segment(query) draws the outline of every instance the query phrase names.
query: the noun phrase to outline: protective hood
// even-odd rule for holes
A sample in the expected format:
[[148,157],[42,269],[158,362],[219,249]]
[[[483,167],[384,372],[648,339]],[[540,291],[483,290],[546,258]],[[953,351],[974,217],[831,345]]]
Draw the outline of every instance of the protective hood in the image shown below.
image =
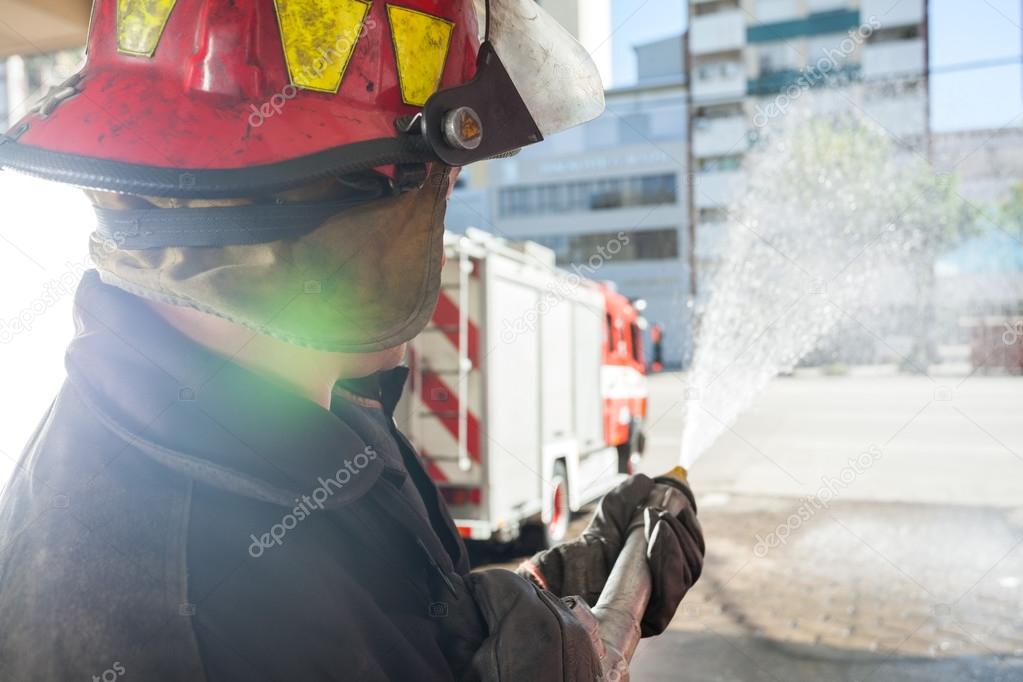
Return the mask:
[[443,254],[443,222],[449,178],[448,168],[437,168],[420,189],[360,205],[331,217],[318,227],[300,237],[263,243],[210,247],[167,247],[156,249],[124,249],[96,234],[91,240],[91,254],[104,281],[145,298],[176,305],[186,306],[236,322],[256,331],[293,344],[331,352],[370,352],[392,348],[416,336],[428,323],[438,298]]

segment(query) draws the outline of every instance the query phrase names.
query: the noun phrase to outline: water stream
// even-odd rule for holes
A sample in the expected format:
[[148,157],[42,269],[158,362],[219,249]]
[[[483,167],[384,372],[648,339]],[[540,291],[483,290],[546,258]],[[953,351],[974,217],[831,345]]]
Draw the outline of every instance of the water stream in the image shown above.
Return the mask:
[[952,209],[946,189],[947,179],[935,176],[917,152],[900,150],[891,137],[855,113],[817,115],[809,105],[769,125],[744,161],[745,190],[739,203],[729,206],[725,255],[713,277],[697,328],[695,350],[687,381],[681,463],[688,467],[726,430],[776,375],[790,370],[838,325],[855,325],[882,342],[873,317],[892,298],[912,289],[913,261],[927,262],[929,230],[948,221]]

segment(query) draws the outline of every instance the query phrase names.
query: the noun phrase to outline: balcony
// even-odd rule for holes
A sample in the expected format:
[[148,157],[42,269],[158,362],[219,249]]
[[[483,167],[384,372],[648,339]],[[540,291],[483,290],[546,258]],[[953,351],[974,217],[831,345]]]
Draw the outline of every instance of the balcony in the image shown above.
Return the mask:
[[[824,13],[846,9],[851,3],[847,0],[804,0],[807,12],[811,14],[818,13]],[[890,0],[893,2],[897,2],[901,0]]]
[[699,102],[742,99],[745,95],[747,82],[742,66],[739,62],[719,62],[710,64],[698,65],[691,75],[691,87],[693,99]]
[[757,24],[749,27],[746,37],[748,43],[775,42],[809,36],[844,33],[859,26],[860,12],[855,9],[836,9],[831,11],[813,12],[806,17],[777,22]]
[[861,14],[863,23],[868,24],[871,18],[876,18],[882,29],[908,25],[922,24],[924,13],[923,9],[925,0],[900,0],[896,3],[891,0],[861,0]]
[[789,69],[763,74],[756,78],[750,79],[747,85],[749,94],[761,96],[772,95],[782,92],[794,85],[801,90],[807,87],[813,88],[828,85],[835,81],[846,82],[855,80],[860,77],[860,64],[847,64],[830,70],[826,74],[815,69],[798,70],[794,69]]
[[742,153],[747,149],[747,123],[744,116],[733,116],[724,118],[706,118],[698,119],[694,122],[693,143],[693,152],[696,157],[701,158],[716,156],[724,156]]
[[924,69],[924,48],[922,39],[913,39],[869,44],[864,47],[862,59],[862,74],[865,80],[890,78],[896,76],[921,76]]
[[746,31],[744,18],[741,10],[735,9],[693,17],[690,29],[690,49],[693,55],[702,55],[729,51],[741,49],[745,45]]
[[788,21],[799,18],[800,12],[800,8],[796,0],[758,0],[755,7],[756,15],[756,19],[758,23],[771,23],[783,21]]
[[695,178],[695,203],[697,208],[716,208],[728,206],[733,203],[743,190],[745,184],[741,171],[719,171],[698,173]]

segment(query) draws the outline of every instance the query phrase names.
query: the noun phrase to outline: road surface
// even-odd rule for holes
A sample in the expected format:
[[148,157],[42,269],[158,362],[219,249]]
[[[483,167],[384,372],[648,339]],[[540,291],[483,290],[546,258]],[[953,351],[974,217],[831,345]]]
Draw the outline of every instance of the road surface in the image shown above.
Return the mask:
[[[705,572],[665,634],[642,643],[632,666],[634,682],[855,680],[860,681],[1023,680],[1023,379],[1007,377],[801,376],[776,379],[750,410],[691,468],[708,546]],[[654,475],[670,469],[677,462],[683,418],[684,376],[664,373],[651,379],[649,449],[641,470]],[[582,517],[572,524],[576,532],[586,523]]]
[[[748,412],[692,467],[691,479],[698,495],[709,548],[705,573],[665,635],[642,643],[633,666],[634,681],[708,680],[1023,680],[1023,379],[1007,377],[938,378],[887,376],[817,377],[778,378]],[[678,455],[685,377],[668,374],[652,379],[650,441],[644,470],[653,474],[671,467]]]

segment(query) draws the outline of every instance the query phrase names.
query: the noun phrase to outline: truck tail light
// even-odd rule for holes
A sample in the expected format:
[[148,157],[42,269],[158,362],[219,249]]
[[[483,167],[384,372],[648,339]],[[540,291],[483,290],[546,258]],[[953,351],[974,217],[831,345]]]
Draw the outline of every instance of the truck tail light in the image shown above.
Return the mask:
[[451,506],[481,505],[481,490],[477,487],[442,487],[441,492],[442,496],[447,504]]

